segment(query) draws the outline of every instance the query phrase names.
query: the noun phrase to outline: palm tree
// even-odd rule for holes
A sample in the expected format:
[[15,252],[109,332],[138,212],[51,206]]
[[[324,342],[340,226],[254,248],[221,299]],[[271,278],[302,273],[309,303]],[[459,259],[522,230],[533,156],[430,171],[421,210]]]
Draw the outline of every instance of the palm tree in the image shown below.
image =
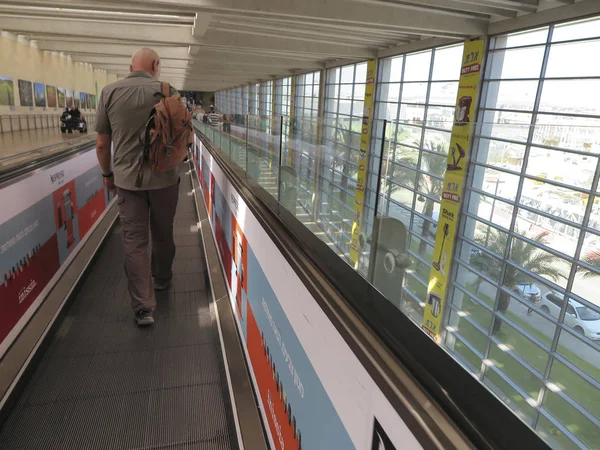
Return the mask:
[[[560,258],[541,250],[533,244],[519,239],[513,239],[511,244],[510,259],[517,265],[540,276],[544,276],[554,281],[564,277],[560,264]],[[476,268],[493,279],[501,280],[502,270],[505,263],[482,252],[471,256],[471,264]],[[510,290],[515,290],[519,282],[527,281],[528,277],[519,269],[507,263],[503,279],[503,285]],[[491,229],[489,234],[487,247],[493,252],[500,255],[504,255],[507,240],[503,233],[495,229]],[[501,291],[500,294],[498,310],[505,315],[510,303],[511,297],[506,291]],[[545,231],[531,238],[534,243],[546,245],[549,232]],[[494,326],[494,332],[500,331],[502,321],[497,317]],[[520,234],[519,230],[515,228],[515,233]]]
[[[443,192],[443,180],[432,176],[418,175],[416,171],[420,152],[421,156],[420,172],[428,172],[443,178],[447,165],[447,144],[430,141],[426,145],[427,151],[421,151],[404,147],[397,147],[394,161],[402,165],[392,164],[389,177],[425,194],[427,196],[419,196],[418,201],[425,201],[424,216],[431,218],[435,207],[435,199],[440,200]],[[422,232],[423,236],[430,235],[431,222],[423,219]],[[402,188],[398,184],[388,183],[388,196]],[[427,247],[426,241],[420,239],[419,254],[424,257]],[[414,170],[403,166],[415,167]]]
[[584,267],[579,266],[577,272],[581,275],[583,279],[590,279],[600,277],[600,248],[590,251],[582,258],[582,262],[598,270],[598,272]]

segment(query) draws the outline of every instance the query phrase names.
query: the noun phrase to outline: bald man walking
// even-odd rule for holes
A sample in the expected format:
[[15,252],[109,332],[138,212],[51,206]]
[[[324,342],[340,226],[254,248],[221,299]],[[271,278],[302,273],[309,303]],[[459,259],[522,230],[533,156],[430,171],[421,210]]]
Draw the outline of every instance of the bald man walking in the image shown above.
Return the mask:
[[[179,174],[177,169],[159,175],[153,172],[147,163],[142,164],[142,186],[136,186],[140,164],[143,159],[143,135],[152,109],[160,99],[161,85],[159,81],[160,69],[160,58],[155,51],[145,48],[135,53],[132,57],[129,76],[103,88],[98,106],[96,126],[97,136],[96,144],[97,154],[106,187],[118,193],[118,204],[125,255],[125,270],[131,302],[137,324],[144,327],[154,323],[153,312],[156,305],[155,290],[164,290],[170,287],[175,249],[173,234],[173,223],[178,201]],[[150,233],[152,238],[152,255],[148,256]],[[114,152],[111,159],[111,142]]]

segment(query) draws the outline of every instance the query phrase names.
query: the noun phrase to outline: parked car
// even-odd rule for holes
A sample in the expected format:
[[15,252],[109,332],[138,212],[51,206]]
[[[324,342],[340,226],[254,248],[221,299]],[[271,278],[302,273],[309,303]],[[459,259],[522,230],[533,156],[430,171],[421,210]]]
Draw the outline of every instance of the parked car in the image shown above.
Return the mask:
[[[535,284],[529,281],[525,281],[517,284],[514,289],[515,294],[528,301],[536,304],[540,302],[541,298],[541,291],[539,287]],[[528,306],[527,315],[531,315],[533,309]]]
[[539,287],[535,284],[529,281],[525,281],[517,284],[514,289],[515,294],[516,294],[522,298],[531,301],[536,302],[540,301],[541,297],[541,291]]
[[[576,331],[594,340],[600,340],[600,314],[588,307],[572,299],[569,299],[565,316],[564,323],[572,328]],[[558,318],[564,303],[564,295],[553,291],[550,291],[543,296],[541,300],[541,309],[556,318]]]

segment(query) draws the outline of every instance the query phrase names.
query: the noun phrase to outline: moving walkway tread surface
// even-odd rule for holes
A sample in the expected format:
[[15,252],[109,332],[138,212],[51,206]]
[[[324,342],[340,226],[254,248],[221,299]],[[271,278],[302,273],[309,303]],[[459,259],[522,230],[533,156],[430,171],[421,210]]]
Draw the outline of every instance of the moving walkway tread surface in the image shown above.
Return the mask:
[[0,449],[161,449],[234,450],[238,448],[214,309],[209,301],[210,294],[200,237],[196,228],[197,220],[189,177],[182,176],[179,202],[175,223],[175,239],[177,246],[173,285],[167,292],[157,292],[156,324],[149,328],[136,328],[130,306],[123,266],[124,257],[119,226],[109,235],[96,260],[12,411],[0,430]]

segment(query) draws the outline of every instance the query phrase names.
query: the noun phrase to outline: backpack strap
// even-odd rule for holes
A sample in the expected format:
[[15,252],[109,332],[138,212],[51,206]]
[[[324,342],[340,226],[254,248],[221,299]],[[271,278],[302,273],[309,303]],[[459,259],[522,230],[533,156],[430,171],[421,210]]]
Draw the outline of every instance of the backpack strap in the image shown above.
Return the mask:
[[170,97],[170,87],[169,83],[165,82],[161,82],[161,91],[164,98],[166,98]]

